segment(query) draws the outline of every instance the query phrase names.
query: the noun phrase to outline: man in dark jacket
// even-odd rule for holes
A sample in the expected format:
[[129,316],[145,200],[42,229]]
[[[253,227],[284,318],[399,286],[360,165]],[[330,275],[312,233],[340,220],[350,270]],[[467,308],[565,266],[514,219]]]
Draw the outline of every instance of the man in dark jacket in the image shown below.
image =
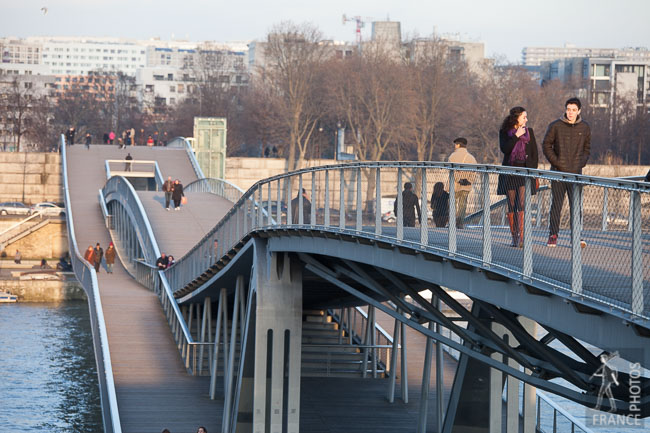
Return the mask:
[[[582,173],[582,168],[586,165],[590,155],[591,134],[589,125],[583,121],[580,115],[581,109],[581,101],[577,98],[569,98],[565,104],[565,113],[562,118],[554,121],[549,125],[543,141],[543,153],[551,164],[551,170],[580,174]],[[548,247],[556,247],[562,208],[565,196],[568,194],[572,221],[574,216],[581,218],[581,209],[574,210],[572,205],[573,199],[573,184],[557,181],[551,181],[552,202],[550,214],[550,223]],[[581,247],[587,246],[585,242],[581,240]]]
[[[421,224],[421,211],[418,198],[412,190],[413,186],[410,182],[406,182],[402,194],[403,222],[404,227],[415,227],[415,210],[417,210],[418,220]],[[394,201],[394,212],[397,216],[397,200]]]
[[72,145],[74,144],[75,132],[76,132],[74,127],[71,126],[66,132],[65,134],[66,142],[67,145]]
[[167,180],[164,183],[162,188],[164,193],[165,199],[165,207],[168,212],[170,209],[170,202],[172,195],[173,186],[173,182],[171,176],[169,176]]
[[99,270],[101,263],[103,255],[103,250],[101,247],[99,242],[98,242],[94,250],[94,266],[97,273],[99,272]]
[[[308,197],[305,189],[303,187],[302,191],[303,211],[303,224],[311,224],[311,203]],[[300,224],[299,217],[300,196],[296,196],[291,202],[292,224]]]
[[167,267],[169,263],[169,260],[165,253],[161,253],[161,257],[158,258],[156,262],[156,267],[157,265],[158,270],[164,271]]

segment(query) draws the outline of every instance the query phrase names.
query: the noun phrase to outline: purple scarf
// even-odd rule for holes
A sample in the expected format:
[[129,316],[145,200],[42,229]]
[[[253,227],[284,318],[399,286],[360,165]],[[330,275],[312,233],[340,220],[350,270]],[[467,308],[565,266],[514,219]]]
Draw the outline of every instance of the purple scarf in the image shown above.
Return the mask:
[[[525,163],[526,159],[526,146],[530,139],[529,131],[525,127],[525,134],[519,137],[517,142],[514,147],[510,155],[509,163],[513,164],[517,164]],[[509,137],[515,136],[516,129],[512,129],[507,133]]]

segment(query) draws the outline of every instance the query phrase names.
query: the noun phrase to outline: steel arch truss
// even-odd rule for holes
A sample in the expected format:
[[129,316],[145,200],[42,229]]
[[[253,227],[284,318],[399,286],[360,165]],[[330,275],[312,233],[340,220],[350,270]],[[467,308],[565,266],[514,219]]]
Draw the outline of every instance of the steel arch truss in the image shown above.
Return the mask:
[[[544,327],[546,334],[539,338],[522,324],[524,317],[481,300],[473,299],[470,307],[459,302],[440,286],[418,280],[378,267],[343,259],[301,253],[297,256],[305,265],[305,269],[361,301],[382,311],[398,321],[436,341],[517,379],[536,387],[564,397],[589,407],[596,406],[598,393],[602,380],[592,375],[601,365],[598,355],[594,355],[579,341],[567,334],[549,327]],[[602,401],[601,410],[610,410],[623,414],[629,413],[630,407],[628,384],[635,380],[641,388],[641,398],[635,403],[644,418],[650,415],[650,379],[646,377],[632,377],[625,373],[619,373],[618,381],[620,385],[612,388],[616,408],[611,407],[608,401]],[[423,297],[419,292],[427,289],[431,291],[434,299],[438,298],[455,313],[455,317],[448,317],[431,301]],[[571,352],[571,357],[551,346],[552,341],[558,341]],[[436,332],[430,324],[436,324],[448,333]],[[511,338],[504,338],[504,333],[495,331],[499,324]],[[569,386],[553,381],[553,379],[563,379],[568,382]],[[519,366],[513,367],[513,360]],[[460,323],[468,324],[464,328]]]

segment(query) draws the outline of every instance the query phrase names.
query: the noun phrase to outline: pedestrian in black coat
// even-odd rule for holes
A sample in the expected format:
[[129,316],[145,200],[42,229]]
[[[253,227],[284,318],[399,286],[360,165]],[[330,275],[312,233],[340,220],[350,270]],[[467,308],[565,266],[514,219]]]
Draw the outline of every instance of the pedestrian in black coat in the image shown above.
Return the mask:
[[174,182],[172,189],[172,199],[174,202],[175,210],[179,210],[181,205],[182,197],[184,197],[183,186],[177,178]]
[[[412,192],[412,183],[408,182],[404,185],[404,189],[402,193],[403,221],[403,227],[415,227],[415,210],[417,210],[418,220],[421,224],[421,211],[418,197]],[[394,201],[394,210],[396,216],[397,214],[397,200]]]

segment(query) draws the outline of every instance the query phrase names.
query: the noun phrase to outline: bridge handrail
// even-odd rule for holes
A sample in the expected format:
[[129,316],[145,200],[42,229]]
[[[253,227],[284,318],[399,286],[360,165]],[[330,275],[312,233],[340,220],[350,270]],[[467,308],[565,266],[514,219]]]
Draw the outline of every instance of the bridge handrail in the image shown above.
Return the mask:
[[75,236],[73,216],[69,192],[65,138],[61,134],[60,145],[62,155],[63,167],[64,199],[67,211],[66,213],[69,247],[71,262],[75,275],[84,288],[89,299],[89,303],[91,322],[98,373],[104,430],[108,432],[118,433],[122,432],[113,374],[106,327],[96,273],[94,269],[82,256],[79,251]]
[[[202,178],[189,183],[184,189],[184,191],[191,192],[206,192],[214,194],[224,198],[234,203],[235,203],[246,193],[240,187],[226,180],[217,178]],[[267,210],[262,207],[263,216],[268,216]],[[256,207],[260,206],[259,201],[254,201],[254,206]],[[275,220],[271,217],[274,225]]]
[[[132,220],[137,231],[140,235],[140,244],[143,249],[149,265],[153,267],[151,263],[155,261],[161,254],[154,234],[143,206],[138,195],[130,182],[121,176],[113,176],[107,182],[103,190],[104,199],[110,202],[112,194],[116,196],[116,200],[121,200],[124,207],[131,210]],[[181,312],[168,285],[166,278],[163,273],[160,273],[161,282],[166,289],[164,292],[171,302],[170,304],[177,318],[186,341],[189,344],[193,343],[193,339]]]
[[158,187],[161,187],[164,182],[157,160],[119,160],[109,159],[105,161],[105,166],[106,178],[109,179],[112,177],[110,166],[111,163],[134,164],[149,164],[153,166],[153,170],[154,178]]
[[[610,295],[606,296],[589,291],[583,291],[579,234],[582,230],[582,218],[576,218],[570,222],[574,227],[576,236],[571,238],[571,251],[570,262],[575,265],[567,280],[558,279],[565,275],[551,277],[533,273],[532,237],[524,237],[523,264],[515,266],[491,258],[492,238],[490,224],[480,224],[484,240],[482,253],[475,254],[458,248],[456,241],[457,232],[455,219],[451,217],[455,212],[455,194],[452,194],[456,172],[470,172],[476,179],[472,187],[481,208],[495,195],[490,188],[496,184],[489,179],[501,174],[521,176],[529,186],[536,179],[546,182],[562,181],[578,192],[573,201],[580,208],[583,188],[598,188],[602,197],[602,222],[603,232],[608,229],[607,191],[621,191],[630,196],[630,209],[627,230],[632,233],[633,245],[623,251],[633,256],[634,263],[642,263],[643,249],[641,201],[650,194],[650,183],[524,168],[477,164],[460,164],[441,162],[359,162],[307,168],[271,177],[255,183],[212,230],[170,269],[166,271],[175,292],[194,280],[196,267],[188,264],[194,260],[202,264],[198,251],[206,250],[208,239],[218,240],[221,257],[252,231],[290,227],[300,229],[328,231],[387,241],[416,249],[425,250],[473,265],[487,266],[494,272],[498,272],[525,283],[535,282],[549,290],[556,290],[602,309],[616,310],[628,320],[647,323],[650,313],[644,311],[643,294],[643,269],[641,265],[617,271],[616,277],[629,280],[617,294],[620,299]],[[448,237],[448,245],[436,246],[424,242],[428,228],[424,218],[420,230],[421,240],[405,238],[401,209],[398,205],[396,233],[388,233],[379,223],[374,230],[363,230],[362,219],[366,211],[362,209],[361,170],[375,170],[380,173],[397,171],[397,189],[401,190],[402,178],[407,171],[424,173],[425,182],[427,170],[432,170],[443,179],[449,179],[449,226],[443,229],[443,237]],[[330,176],[341,180],[343,187],[346,175],[357,179],[356,204],[349,191],[346,199],[341,197],[340,190],[327,193],[331,180],[326,185],[325,203],[318,213],[325,213],[327,221],[300,224],[291,221],[291,199],[302,185],[302,176],[312,176],[312,201],[314,197],[313,176]],[[525,196],[526,218],[524,226],[532,230],[531,211],[531,196],[527,187]],[[277,203],[278,221],[269,222],[259,210],[269,210]],[[338,214],[346,219],[336,224],[329,221],[329,210],[337,211],[335,199],[339,199]],[[423,214],[428,214],[428,191],[423,199]],[[285,216],[280,205],[286,200],[288,208]],[[375,222],[381,222],[381,214],[375,209]],[[418,184],[414,190],[419,193],[422,185]],[[373,197],[366,197],[364,204]],[[267,195],[267,189],[274,197]],[[312,216],[315,207],[312,202]]]
[[181,147],[185,148],[189,158],[191,164],[198,179],[202,179],[206,177],[205,176],[197,160],[191,145],[188,139],[184,137],[175,137],[168,142],[165,146],[172,147],[179,147],[174,145],[174,141],[182,141],[183,143]]
[[13,224],[7,228],[1,231],[0,232],[0,236],[2,236],[7,233],[16,228],[33,219],[40,216],[40,217],[44,216],[42,211],[38,211],[19,221]]

